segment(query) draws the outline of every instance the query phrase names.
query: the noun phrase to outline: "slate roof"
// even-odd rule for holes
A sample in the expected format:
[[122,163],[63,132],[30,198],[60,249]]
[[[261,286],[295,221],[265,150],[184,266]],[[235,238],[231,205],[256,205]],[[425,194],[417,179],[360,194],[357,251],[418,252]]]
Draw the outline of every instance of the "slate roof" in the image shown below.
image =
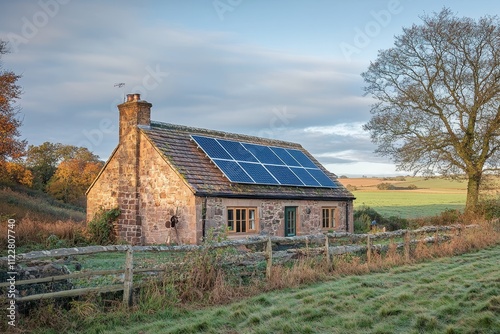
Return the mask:
[[[211,130],[151,121],[151,126],[140,126],[141,130],[187,182],[191,187],[197,196],[210,196],[244,198],[306,199],[317,200],[339,200],[354,199],[353,195],[344,187],[338,181],[335,175],[327,170],[310,154],[299,144],[289,142]],[[338,186],[337,188],[303,187],[231,183],[218,168],[189,136],[193,134],[247,142],[264,145],[268,145],[298,149],[304,153],[326,173]]]

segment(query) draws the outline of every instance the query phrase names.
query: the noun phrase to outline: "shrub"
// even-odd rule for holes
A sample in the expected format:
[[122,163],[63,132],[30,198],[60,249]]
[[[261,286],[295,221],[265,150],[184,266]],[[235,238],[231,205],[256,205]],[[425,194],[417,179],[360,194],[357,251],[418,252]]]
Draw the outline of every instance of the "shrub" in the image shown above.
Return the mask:
[[396,186],[394,184],[386,182],[384,182],[377,185],[377,189],[382,190],[395,190],[396,188]]
[[440,225],[449,225],[462,223],[469,220],[464,219],[464,215],[461,211],[453,209],[447,209],[439,214],[434,216],[421,218],[412,219],[410,223],[411,223],[412,227],[419,227],[431,225],[431,226]]
[[355,220],[354,223],[354,233],[367,233],[369,230],[369,228],[365,221],[359,220]]
[[407,189],[412,190],[418,189],[418,188],[415,184],[411,184],[409,185],[408,185]]
[[377,223],[377,227],[386,227],[386,231],[391,231],[408,228],[410,224],[408,220],[400,217],[394,216],[388,217],[390,218],[385,218],[379,214],[376,210],[368,206],[363,205],[358,209],[354,210],[354,227],[355,233],[365,233],[369,231],[371,223],[375,219]]
[[406,229],[409,227],[409,223],[407,219],[395,216],[390,216],[389,218],[385,219],[384,220],[383,224],[386,228],[387,231],[394,231],[402,229]]
[[372,208],[363,204],[359,209],[354,210],[354,225],[355,233],[364,233],[370,230],[371,221],[376,220],[378,224],[383,224],[384,220],[382,216]]
[[432,225],[448,225],[456,223],[460,223],[462,220],[462,215],[461,211],[453,209],[446,209],[438,215],[430,218]]
[[101,208],[94,216],[94,217],[87,225],[87,230],[89,237],[89,242],[101,245],[110,244],[116,241],[116,236],[114,232],[113,222],[117,219],[120,214],[119,208],[116,208],[108,210]]
[[346,189],[350,191],[355,191],[359,189],[355,186],[350,184],[347,184],[346,187]]
[[69,246],[68,241],[64,239],[60,239],[57,235],[53,234],[51,234],[46,240],[46,246],[48,249],[65,248]]
[[500,197],[496,198],[492,198],[484,200],[482,200],[479,204],[479,210],[483,215],[486,220],[489,220],[496,219],[500,218]]
[[406,178],[403,176],[396,176],[394,177],[384,177],[383,180],[402,181],[406,181]]

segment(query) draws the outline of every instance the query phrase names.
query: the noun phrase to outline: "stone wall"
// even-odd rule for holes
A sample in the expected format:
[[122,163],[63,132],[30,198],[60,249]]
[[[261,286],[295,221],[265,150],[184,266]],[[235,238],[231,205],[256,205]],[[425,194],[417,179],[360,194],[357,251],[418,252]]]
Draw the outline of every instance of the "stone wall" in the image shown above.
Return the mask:
[[[140,152],[141,158],[139,162],[139,213],[142,222],[143,236],[143,244],[165,244],[167,236],[167,230],[165,222],[170,220],[173,215],[178,216],[177,232],[181,243],[196,244],[201,236],[201,229],[198,225],[196,202],[192,191],[184,180],[150,143],[145,135],[141,135],[140,146]],[[177,242],[174,230],[171,236],[171,242]]]
[[87,221],[92,220],[94,216],[99,210],[101,207],[107,210],[115,208],[118,206],[118,174],[119,168],[117,160],[111,159],[104,167],[100,175],[90,189],[87,195]]
[[128,163],[131,154],[129,146],[120,144],[115,151],[94,183],[91,187],[87,194],[87,221],[91,220],[99,209],[103,208],[107,210],[118,207],[121,213],[116,223],[116,231],[119,239],[127,241],[135,245],[143,243],[141,222],[138,216],[138,194],[136,185],[137,183],[134,166]]
[[214,197],[206,197],[204,203],[206,215],[205,228],[207,233],[209,229],[213,229],[218,232],[225,231],[226,225],[227,213],[225,212],[226,208],[226,204],[222,198]]

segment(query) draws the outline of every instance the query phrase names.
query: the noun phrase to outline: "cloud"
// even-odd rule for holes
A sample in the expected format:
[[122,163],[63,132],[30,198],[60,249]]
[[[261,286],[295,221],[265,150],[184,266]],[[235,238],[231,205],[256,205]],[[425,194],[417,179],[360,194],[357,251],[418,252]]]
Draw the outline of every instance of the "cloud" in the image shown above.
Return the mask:
[[[19,53],[5,56],[5,63],[14,70],[23,74],[21,82],[25,92],[20,103],[23,108],[24,124],[21,131],[31,144],[37,145],[47,140],[76,145],[85,144],[103,159],[107,158],[117,143],[118,135],[118,114],[116,105],[122,102],[124,94],[139,91],[145,99],[153,104],[152,116],[154,120],[281,139],[298,142],[335,171],[336,166],[365,161],[381,162],[372,153],[374,148],[361,126],[369,117],[370,98],[362,97],[362,80],[359,74],[364,70],[359,63],[332,58],[290,53],[245,42],[237,33],[186,28],[141,19],[143,12],[139,5],[115,6],[92,2],[70,2],[28,43],[22,46]],[[29,17],[39,9],[35,3],[30,6],[19,6],[11,12],[14,17]],[[113,123],[106,132],[100,131],[99,140],[94,137],[103,121]],[[0,39],[8,29],[0,22]],[[126,83],[125,88],[115,88],[115,83]],[[11,31],[20,31],[18,24],[11,26]],[[151,75],[161,73],[155,80]]]
[[352,123],[341,123],[333,125],[327,126],[316,126],[308,127],[303,130],[306,132],[312,133],[316,133],[328,135],[348,136],[361,139],[369,139],[369,135],[362,127],[364,123],[358,122],[354,122]]

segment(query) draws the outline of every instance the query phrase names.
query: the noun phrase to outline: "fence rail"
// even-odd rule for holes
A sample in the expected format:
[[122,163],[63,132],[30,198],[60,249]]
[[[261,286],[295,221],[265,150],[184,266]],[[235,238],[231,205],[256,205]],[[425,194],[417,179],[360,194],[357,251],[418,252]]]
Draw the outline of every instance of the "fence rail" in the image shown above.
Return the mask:
[[[123,302],[127,305],[131,305],[134,286],[133,278],[135,273],[158,272],[165,272],[167,268],[140,268],[134,269],[134,252],[187,252],[226,247],[233,247],[237,248],[242,246],[263,245],[264,252],[255,252],[255,261],[266,260],[266,278],[271,278],[273,260],[292,258],[295,254],[310,255],[319,255],[324,254],[326,261],[330,263],[332,256],[350,253],[366,252],[367,262],[371,262],[371,255],[373,251],[381,252],[388,249],[389,245],[373,244],[373,241],[386,239],[403,238],[403,242],[395,243],[397,249],[402,249],[406,260],[410,261],[410,246],[419,242],[431,243],[451,239],[450,235],[439,235],[439,232],[446,232],[457,231],[459,235],[462,230],[479,227],[476,225],[453,225],[451,226],[433,226],[425,227],[415,230],[402,230],[369,234],[334,233],[291,237],[280,237],[258,236],[206,245],[158,246],[131,246],[127,245],[93,246],[78,248],[66,248],[42,251],[37,251],[16,255],[16,263],[25,262],[43,258],[56,258],[79,255],[86,255],[110,252],[126,252],[125,265],[123,269],[86,271],[55,276],[16,281],[16,286],[32,284],[48,283],[58,281],[85,277],[107,275],[123,275],[123,284],[116,284],[97,287],[82,288],[24,296],[17,296],[15,301],[24,302],[50,298],[71,297],[91,293],[100,293],[120,291],[124,291]],[[273,247],[293,246],[306,244],[306,248],[299,248],[273,251]],[[412,236],[434,233],[434,236],[416,240]],[[352,244],[334,246],[335,242],[343,240]],[[0,266],[7,265],[7,257],[1,257]],[[10,282],[0,283],[0,288],[8,287]],[[242,264],[237,259],[228,264]]]

